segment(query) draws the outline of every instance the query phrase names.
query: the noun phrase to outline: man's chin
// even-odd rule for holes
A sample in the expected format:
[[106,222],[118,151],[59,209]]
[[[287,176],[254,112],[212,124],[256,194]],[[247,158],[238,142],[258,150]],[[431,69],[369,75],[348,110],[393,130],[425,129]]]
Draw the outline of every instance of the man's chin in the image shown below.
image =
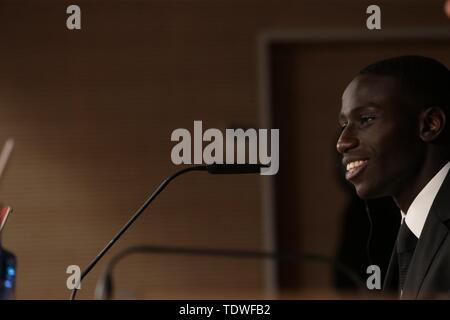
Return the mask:
[[359,198],[361,198],[363,200],[368,200],[372,199],[379,198],[386,196],[379,191],[374,188],[370,188],[369,186],[365,185],[355,185],[355,190]]

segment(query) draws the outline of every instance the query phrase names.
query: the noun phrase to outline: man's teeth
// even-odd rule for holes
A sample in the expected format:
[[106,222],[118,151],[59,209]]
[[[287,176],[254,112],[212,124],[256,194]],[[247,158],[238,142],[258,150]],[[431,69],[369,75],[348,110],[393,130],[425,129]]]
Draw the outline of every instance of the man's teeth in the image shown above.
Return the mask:
[[356,168],[359,167],[367,162],[367,160],[357,160],[359,161],[354,161],[347,164],[346,169],[348,171]]

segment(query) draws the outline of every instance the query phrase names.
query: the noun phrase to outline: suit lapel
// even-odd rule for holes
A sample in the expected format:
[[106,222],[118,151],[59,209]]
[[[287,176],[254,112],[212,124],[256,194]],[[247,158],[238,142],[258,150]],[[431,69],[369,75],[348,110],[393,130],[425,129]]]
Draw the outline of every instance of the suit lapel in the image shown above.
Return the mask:
[[397,250],[396,243],[393,249],[388,267],[383,285],[383,291],[388,294],[395,293],[398,291],[398,285],[399,287],[398,281],[399,271],[398,267],[397,254]]
[[424,279],[435,256],[449,232],[449,230],[445,223],[450,219],[450,201],[448,200],[450,193],[450,172],[446,177],[435,199],[428,215],[418,243],[411,261],[410,268],[404,286],[404,293],[402,298],[410,299],[414,299],[418,298],[419,292],[423,283]]
[[444,225],[433,215],[429,215],[433,212],[430,212],[413,256],[411,262],[409,271],[405,281],[402,298],[407,299],[417,299],[421,287],[424,279],[435,256],[448,233],[448,228]]

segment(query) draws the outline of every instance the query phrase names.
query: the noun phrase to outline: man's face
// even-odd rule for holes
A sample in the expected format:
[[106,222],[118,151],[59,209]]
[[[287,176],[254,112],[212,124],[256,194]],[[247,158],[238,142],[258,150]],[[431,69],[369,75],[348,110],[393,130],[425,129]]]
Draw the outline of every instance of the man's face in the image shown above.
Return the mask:
[[424,161],[425,145],[421,142],[419,134],[419,120],[417,110],[407,103],[408,99],[403,96],[396,79],[390,77],[371,75],[360,75],[349,84],[342,97],[342,106],[339,120],[342,130],[337,145],[338,152],[343,155],[343,163],[346,168],[346,179],[354,185],[359,196],[364,199],[388,196],[393,196],[407,188],[417,175]]

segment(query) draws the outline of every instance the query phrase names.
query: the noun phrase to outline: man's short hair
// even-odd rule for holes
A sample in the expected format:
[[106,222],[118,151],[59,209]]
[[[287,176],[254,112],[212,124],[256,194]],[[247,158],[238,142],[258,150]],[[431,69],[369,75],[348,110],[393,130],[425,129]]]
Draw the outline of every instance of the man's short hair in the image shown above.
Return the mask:
[[406,55],[383,60],[371,64],[360,71],[358,75],[365,75],[370,74],[384,76],[391,76],[398,80],[404,93],[409,97],[412,98],[414,103],[421,107],[441,107],[447,114],[450,110],[450,72],[446,66],[437,60],[428,57],[413,55]]

